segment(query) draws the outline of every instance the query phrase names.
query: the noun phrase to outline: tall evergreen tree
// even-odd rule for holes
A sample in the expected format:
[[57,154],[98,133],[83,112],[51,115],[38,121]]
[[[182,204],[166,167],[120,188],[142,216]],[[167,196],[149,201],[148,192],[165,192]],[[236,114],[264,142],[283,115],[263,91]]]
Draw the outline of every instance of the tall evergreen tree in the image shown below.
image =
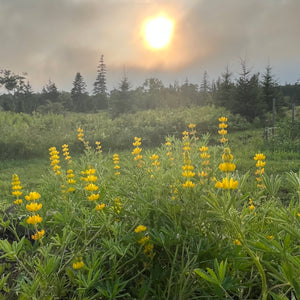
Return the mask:
[[211,104],[211,97],[209,93],[210,91],[210,87],[208,79],[208,75],[207,71],[204,71],[202,80],[200,86],[200,105],[204,105]]
[[232,108],[232,112],[242,114],[240,115],[245,116],[248,121],[253,121],[255,117],[261,117],[263,113],[259,106],[260,96],[259,73],[251,75],[251,71],[247,68],[245,60],[241,62],[242,67],[242,71],[237,81],[234,107]]
[[86,111],[86,101],[88,93],[87,92],[87,87],[85,82],[82,76],[78,71],[75,76],[75,78],[73,82],[73,87],[71,91],[71,97],[73,101],[73,107],[75,111]]
[[235,86],[231,78],[232,78],[232,74],[229,70],[228,66],[227,66],[224,73],[221,74],[221,78],[219,78],[216,84],[216,88],[214,100],[216,105],[224,107],[230,110],[233,109],[234,105],[234,92]]
[[265,112],[272,112],[273,104],[273,99],[278,99],[279,93],[279,88],[278,84],[274,78],[273,74],[272,73],[272,69],[270,65],[267,65],[265,72],[262,76],[262,83],[261,81],[262,89],[262,98],[261,107],[264,111]]
[[106,109],[107,107],[107,96],[106,75],[106,66],[104,62],[104,55],[101,55],[100,61],[98,66],[97,69],[97,75],[96,80],[94,83],[93,94],[95,97],[97,108],[102,109]]
[[115,89],[111,92],[109,104],[109,109],[112,116],[114,118],[118,116],[123,113],[128,113],[132,111],[132,106],[133,102],[132,95],[130,91],[130,84],[127,77],[125,75],[119,86],[119,89]]
[[59,93],[57,88],[54,82],[53,82],[49,79],[48,83],[42,88],[42,96],[43,100],[50,100],[52,102],[57,102],[59,97]]

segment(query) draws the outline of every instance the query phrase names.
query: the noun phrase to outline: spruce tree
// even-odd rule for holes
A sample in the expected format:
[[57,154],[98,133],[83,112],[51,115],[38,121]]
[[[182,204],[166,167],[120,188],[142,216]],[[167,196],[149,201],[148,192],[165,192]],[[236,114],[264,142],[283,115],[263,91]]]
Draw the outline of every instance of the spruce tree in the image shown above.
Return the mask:
[[75,111],[85,111],[86,109],[86,101],[88,93],[87,92],[87,87],[85,82],[82,76],[78,71],[75,76],[75,78],[73,82],[73,87],[71,91],[71,97],[73,101],[73,107]]
[[101,55],[100,61],[98,66],[97,69],[97,75],[95,83],[94,81],[93,95],[95,96],[96,104],[97,108],[102,109],[107,109],[107,96],[106,77],[106,66],[104,62],[104,55]]

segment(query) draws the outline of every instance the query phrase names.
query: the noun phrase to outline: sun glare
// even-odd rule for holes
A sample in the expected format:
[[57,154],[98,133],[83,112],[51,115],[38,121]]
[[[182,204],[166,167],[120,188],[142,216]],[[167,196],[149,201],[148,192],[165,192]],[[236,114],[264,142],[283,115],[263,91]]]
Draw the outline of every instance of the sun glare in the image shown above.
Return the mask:
[[163,16],[161,16],[150,20],[145,23],[144,31],[145,39],[147,43],[151,48],[156,49],[160,49],[166,46],[167,46],[170,41],[172,34],[173,26],[173,22],[169,19]]

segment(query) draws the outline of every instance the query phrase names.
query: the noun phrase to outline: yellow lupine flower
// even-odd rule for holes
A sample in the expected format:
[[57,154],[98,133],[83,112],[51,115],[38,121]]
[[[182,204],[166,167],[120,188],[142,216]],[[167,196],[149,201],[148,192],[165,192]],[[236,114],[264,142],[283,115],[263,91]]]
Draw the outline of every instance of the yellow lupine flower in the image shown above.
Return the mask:
[[143,232],[147,230],[147,227],[143,225],[140,225],[136,227],[134,231],[137,233]]
[[227,118],[223,116],[224,117],[220,117],[219,120],[218,118],[219,122],[227,122],[228,119]]
[[138,239],[138,243],[142,244],[143,245],[144,245],[149,241],[150,237],[149,235],[145,237],[144,237],[139,240]]
[[86,185],[84,189],[87,191],[94,191],[98,190],[98,186],[95,186],[97,185],[90,183],[92,184],[88,184],[87,187]]
[[95,210],[98,211],[103,210],[105,206],[105,204],[103,203],[101,204],[96,205]]
[[259,153],[255,155],[254,160],[265,160],[266,158],[264,154],[263,153]]
[[219,169],[223,172],[231,172],[235,170],[236,169],[236,165],[232,163],[224,162],[225,163],[221,163],[219,166]]
[[38,223],[42,222],[42,218],[38,215],[33,215],[35,216],[29,216],[27,220],[25,221],[29,224],[30,224],[34,225]]
[[83,268],[84,266],[84,265],[83,261],[80,261],[73,263],[73,269],[77,270]]
[[22,195],[22,192],[18,190],[14,191],[13,190],[12,195],[13,195],[17,197]]
[[259,160],[258,160],[256,164],[256,167],[264,167],[266,164],[266,162]]
[[221,129],[222,130],[218,130],[218,133],[221,135],[226,135],[227,134],[227,130]]
[[23,204],[21,203],[23,202],[22,199],[17,199],[13,202],[17,205]]
[[26,195],[25,198],[27,201],[33,201],[37,200],[42,196],[37,192],[30,192],[29,195]]
[[31,202],[31,203],[26,205],[26,208],[28,211],[35,212],[41,209],[42,208],[42,204],[41,203],[39,204],[35,202]]
[[44,236],[45,232],[43,228],[41,231],[37,231],[34,235],[31,235],[31,238],[34,240],[39,240],[40,239]]
[[229,126],[228,125],[224,123],[220,123],[219,126],[220,129],[225,129]]
[[204,146],[203,145],[200,149],[199,147],[199,151],[203,152],[207,152],[208,151],[208,147]]
[[89,196],[87,196],[90,201],[93,201],[98,200],[100,195],[98,194],[92,194]]
[[186,182],[182,184],[182,186],[187,188],[191,188],[195,187],[195,185],[192,181],[188,180]]
[[241,240],[235,239],[233,242],[234,245],[240,245],[243,244],[239,241]]

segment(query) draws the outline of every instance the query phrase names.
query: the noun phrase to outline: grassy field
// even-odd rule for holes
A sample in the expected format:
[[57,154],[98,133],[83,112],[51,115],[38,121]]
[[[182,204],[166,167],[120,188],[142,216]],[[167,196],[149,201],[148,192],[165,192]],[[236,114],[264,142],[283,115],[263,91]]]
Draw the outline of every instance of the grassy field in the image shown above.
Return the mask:
[[187,124],[180,136],[166,136],[164,142],[154,147],[149,147],[147,138],[133,134],[128,142],[131,149],[120,151],[112,151],[96,140],[87,130],[74,131],[77,140],[72,143],[76,149],[73,156],[72,146],[64,143],[56,143],[47,149],[48,158],[39,158],[23,160],[4,160],[0,163],[1,173],[1,197],[2,205],[0,251],[0,290],[2,299],[261,299],[288,299],[300,296],[300,252],[298,244],[300,236],[300,156],[296,151],[274,151],[265,144],[262,129],[249,128],[230,131],[230,121],[225,118],[215,118],[215,133],[205,134],[195,123]]

